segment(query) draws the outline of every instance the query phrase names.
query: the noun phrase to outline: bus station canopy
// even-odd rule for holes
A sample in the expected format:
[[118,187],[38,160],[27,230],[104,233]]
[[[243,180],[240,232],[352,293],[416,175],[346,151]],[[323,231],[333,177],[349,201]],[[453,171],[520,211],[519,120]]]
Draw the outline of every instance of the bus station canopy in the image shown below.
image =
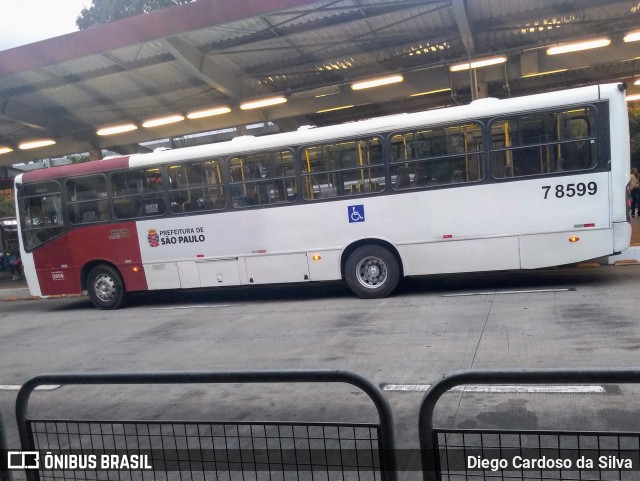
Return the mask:
[[[632,85],[640,71],[640,42],[628,35],[640,30],[640,4],[635,0],[270,0],[255,1],[199,0],[192,3],[154,12],[0,52],[0,166],[83,152],[99,157],[102,148],[121,154],[149,151],[150,141],[234,128],[234,134],[251,134],[254,125],[266,125],[277,131],[292,131],[303,125],[326,125],[383,115],[461,104],[486,96],[502,98],[596,83],[625,81],[631,94],[640,87]],[[599,48],[553,52],[548,49],[580,41],[596,41]],[[393,84],[356,89],[356,82],[384,78]],[[250,102],[269,99],[280,103],[251,109]],[[114,133],[102,129],[123,126],[132,130]],[[160,125],[155,120],[173,117],[174,122]],[[203,117],[202,110],[218,109]],[[183,142],[197,142],[197,136]]]

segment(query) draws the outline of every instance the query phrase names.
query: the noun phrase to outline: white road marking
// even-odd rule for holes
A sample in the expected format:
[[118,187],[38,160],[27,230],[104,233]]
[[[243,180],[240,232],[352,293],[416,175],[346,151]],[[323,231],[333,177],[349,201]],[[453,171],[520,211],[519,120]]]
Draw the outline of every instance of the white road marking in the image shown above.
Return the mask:
[[506,291],[479,292],[473,293],[447,294],[442,295],[442,297],[458,297],[467,296],[490,295],[515,294],[540,293],[546,293],[567,292],[575,290],[571,288],[559,288],[557,289],[546,289],[528,290]]
[[[0,383],[0,391],[18,391],[23,386],[19,385],[1,385]],[[60,385],[42,385],[37,387],[36,386],[35,390],[48,391],[57,389],[61,387]]]
[[[603,386],[595,385],[466,385],[455,387],[449,391],[454,392],[477,393],[530,393],[553,394],[606,394],[606,390]],[[417,392],[425,392],[429,389],[430,385],[426,384],[390,384],[382,384],[382,391]]]
[[195,305],[193,306],[178,306],[168,307],[152,308],[152,310],[166,310],[189,309],[206,309],[211,308],[228,307],[232,307],[235,305],[205,305],[197,306],[199,305]]

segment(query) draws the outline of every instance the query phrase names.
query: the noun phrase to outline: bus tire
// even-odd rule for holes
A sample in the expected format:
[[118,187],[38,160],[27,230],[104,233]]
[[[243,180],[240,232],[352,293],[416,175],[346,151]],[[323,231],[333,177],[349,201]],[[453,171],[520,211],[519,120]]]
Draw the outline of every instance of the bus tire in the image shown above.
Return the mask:
[[386,248],[376,245],[366,245],[358,248],[348,257],[345,267],[345,276],[348,286],[358,297],[368,299],[385,297],[391,294],[396,288],[400,280],[400,269],[396,257]]
[[89,272],[87,284],[88,294],[95,306],[100,309],[118,309],[124,305],[126,298],[126,292],[122,278],[118,271],[112,267],[107,265],[98,265]]

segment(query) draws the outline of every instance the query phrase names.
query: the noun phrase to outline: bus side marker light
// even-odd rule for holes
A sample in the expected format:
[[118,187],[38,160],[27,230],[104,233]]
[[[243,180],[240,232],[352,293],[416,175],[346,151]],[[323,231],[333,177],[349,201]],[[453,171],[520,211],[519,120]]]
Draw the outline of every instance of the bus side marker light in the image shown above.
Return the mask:
[[313,255],[312,258],[315,261],[317,261],[321,260],[321,256],[316,254],[317,255]]
[[574,228],[588,228],[595,227],[595,223],[588,223],[586,224],[578,224],[574,225]]
[[136,266],[132,267],[133,272],[137,272],[135,273],[139,272],[140,268],[139,266]]
[[447,235],[443,235],[442,238],[445,239],[449,239],[453,238],[453,235],[451,234],[445,234]]
[[197,254],[196,257],[199,258],[204,258],[204,254]]
[[574,243],[579,241],[580,239],[579,237],[575,236],[570,236],[569,238],[569,242]]

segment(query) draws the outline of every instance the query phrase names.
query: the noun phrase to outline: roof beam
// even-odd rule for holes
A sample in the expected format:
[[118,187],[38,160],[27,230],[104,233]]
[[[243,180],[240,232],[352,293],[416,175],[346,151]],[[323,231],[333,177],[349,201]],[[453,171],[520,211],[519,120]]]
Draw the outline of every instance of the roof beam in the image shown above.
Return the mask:
[[451,0],[451,8],[464,46],[469,56],[475,55],[476,49],[473,36],[465,6],[464,0]]
[[180,38],[175,36],[162,40],[167,48],[180,64],[191,72],[190,73],[221,93],[230,99],[235,100],[248,95],[254,95],[258,93],[266,93],[258,91],[242,82],[238,82],[238,76],[230,73],[225,69]]

